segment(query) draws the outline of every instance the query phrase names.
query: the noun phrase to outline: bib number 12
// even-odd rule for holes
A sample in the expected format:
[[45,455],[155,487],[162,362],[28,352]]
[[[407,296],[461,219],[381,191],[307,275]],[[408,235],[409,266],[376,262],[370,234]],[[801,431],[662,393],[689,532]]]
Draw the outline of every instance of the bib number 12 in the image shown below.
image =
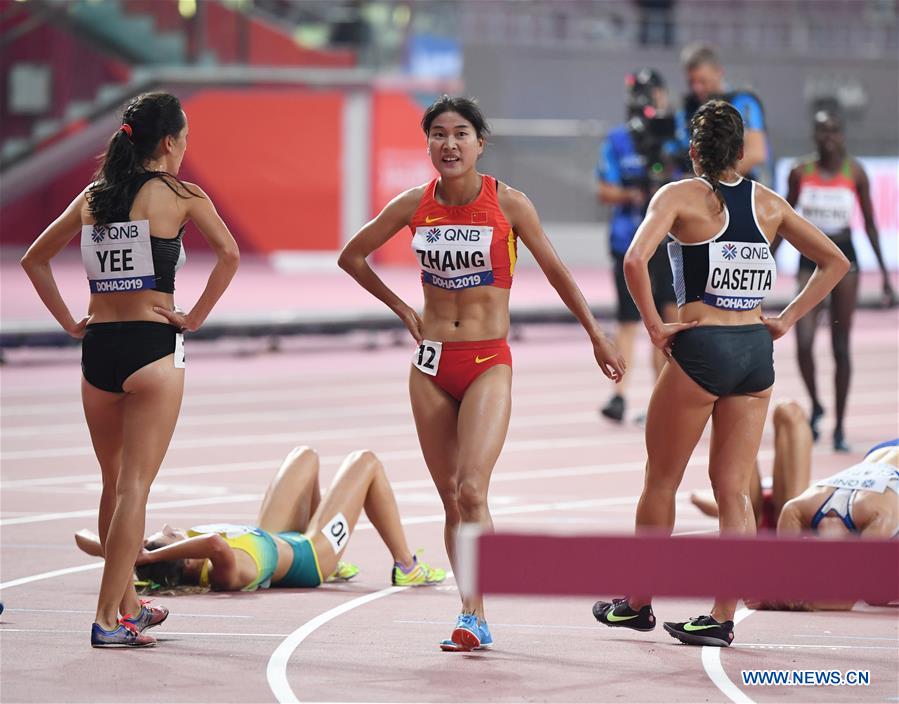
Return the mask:
[[428,340],[423,340],[416,350],[413,359],[413,365],[422,372],[433,377],[437,374],[439,368],[439,364],[442,348],[442,343]]

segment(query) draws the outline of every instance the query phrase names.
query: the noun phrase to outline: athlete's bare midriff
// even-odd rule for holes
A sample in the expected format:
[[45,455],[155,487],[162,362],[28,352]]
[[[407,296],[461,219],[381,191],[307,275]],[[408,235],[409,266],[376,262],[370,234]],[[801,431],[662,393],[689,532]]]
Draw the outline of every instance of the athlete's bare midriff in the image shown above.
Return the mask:
[[469,341],[503,339],[509,334],[509,305],[510,289],[491,286],[482,286],[462,291],[447,291],[424,284],[424,305],[422,317],[422,333],[426,339],[441,341]]

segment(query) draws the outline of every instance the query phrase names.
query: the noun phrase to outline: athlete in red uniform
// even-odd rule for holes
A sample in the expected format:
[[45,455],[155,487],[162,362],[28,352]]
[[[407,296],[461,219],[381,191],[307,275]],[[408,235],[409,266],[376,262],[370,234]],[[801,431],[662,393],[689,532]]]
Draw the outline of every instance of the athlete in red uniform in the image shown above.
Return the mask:
[[[519,239],[530,249],[545,275],[589,335],[597,362],[605,375],[618,381],[624,373],[624,364],[613,345],[601,331],[581,293],[543,231],[536,210],[524,194],[475,169],[489,129],[479,108],[473,100],[443,96],[427,109],[422,120],[430,158],[439,175],[433,182],[408,190],[395,198],[346,245],[339,259],[340,266],[400,317],[418,344],[410,373],[410,398],[423,455],[446,510],[445,542],[452,564],[456,567],[455,540],[461,522],[492,526],[487,500],[490,476],[507,434],[511,402],[511,356],[506,339],[509,327],[509,296]],[[425,307],[421,317],[384,284],[367,263],[365,258],[407,226],[412,231],[412,247],[421,270]],[[462,611],[450,638],[440,644],[445,651],[468,650],[492,646],[481,597],[462,594]]]
[[[838,451],[850,451],[845,440],[843,422],[847,403],[851,370],[849,339],[853,314],[857,303],[859,277],[856,253],[852,242],[851,221],[857,202],[861,208],[867,234],[883,275],[883,295],[887,305],[895,305],[895,297],[880,249],[878,231],[874,220],[868,179],[863,167],[846,153],[841,117],[833,107],[816,111],[814,118],[814,137],[818,155],[796,166],[790,173],[787,201],[807,219],[829,236],[851,262],[850,271],[833,290],[830,297],[832,347],[835,361],[836,417],[833,433],[833,448]],[[796,324],[798,362],[803,379],[812,401],[810,420],[814,437],[818,438],[818,422],[825,411],[819,401],[815,376],[815,366],[812,348],[819,315],[823,304]],[[800,260],[797,285],[801,291],[815,270],[815,263],[803,256]]]

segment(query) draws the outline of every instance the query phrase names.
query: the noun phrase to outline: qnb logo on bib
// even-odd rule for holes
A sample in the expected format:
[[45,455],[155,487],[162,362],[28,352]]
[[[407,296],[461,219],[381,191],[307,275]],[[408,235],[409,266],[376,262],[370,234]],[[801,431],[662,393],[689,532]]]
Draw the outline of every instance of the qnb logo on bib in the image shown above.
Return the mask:
[[135,291],[155,288],[156,277],[153,263],[148,220],[99,225],[86,225],[82,227],[81,245],[82,259],[92,293],[122,292]]
[[417,228],[412,243],[413,250],[423,272],[423,282],[449,290],[456,290],[492,284],[494,280],[490,249],[494,229],[489,226],[451,225],[433,225]]
[[767,243],[714,242],[709,244],[709,273],[703,297],[704,303],[718,308],[738,310],[750,310],[758,306],[773,287],[776,280],[776,265]]

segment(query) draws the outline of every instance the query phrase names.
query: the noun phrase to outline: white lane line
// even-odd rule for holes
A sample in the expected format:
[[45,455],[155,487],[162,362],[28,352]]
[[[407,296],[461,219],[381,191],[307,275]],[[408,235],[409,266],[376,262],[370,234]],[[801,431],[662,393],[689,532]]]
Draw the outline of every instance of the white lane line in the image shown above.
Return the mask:
[[[175,439],[170,444],[169,449],[194,449],[212,447],[245,446],[250,442],[254,444],[269,443],[296,443],[298,435],[296,429],[289,432],[273,433],[250,433]],[[406,422],[401,424],[360,427],[356,425],[330,429],[304,432],[302,439],[304,444],[313,444],[317,441],[366,437],[379,438],[409,435],[411,431],[410,423]],[[510,432],[525,428],[556,426],[570,426],[578,424],[596,426],[598,422],[594,412],[584,411],[570,414],[549,414],[517,416],[510,425]],[[6,461],[61,457],[92,456],[94,451],[90,445],[11,451],[0,453],[0,460]],[[634,437],[640,437],[635,431]]]
[[[895,650],[895,647],[883,646],[863,646],[820,644],[779,644],[756,643],[752,644],[739,644],[730,647],[738,649],[803,649],[807,648],[818,649],[860,649]],[[491,626],[495,627],[529,629],[552,630],[583,630],[596,631],[596,626],[561,625],[556,623],[544,624],[498,623],[491,622]],[[393,620],[398,624],[423,625],[445,625],[447,621],[417,620]]]
[[34,582],[75,573],[99,569],[104,565],[104,561],[100,561],[87,564],[55,570],[12,580],[6,582],[0,583],[0,590],[15,587]]
[[[503,482],[553,478],[565,478],[642,471],[644,466],[644,462],[627,462],[612,465],[598,466],[594,465],[563,467],[500,473],[493,475],[491,482]],[[241,495],[223,496],[162,502],[155,502],[147,504],[147,510],[242,502],[261,499],[262,494],[243,494]],[[25,524],[94,516],[98,509],[84,509],[74,511],[37,514],[0,519],[0,526]],[[416,488],[429,488],[433,486],[432,479],[398,481],[392,484],[395,491]]]
[[[371,418],[371,408],[366,405],[348,408],[344,405],[332,408],[297,408],[286,410],[262,410],[255,412],[244,412],[192,413],[186,403],[178,421],[179,427],[201,427],[213,425],[292,421],[298,423],[302,421],[313,421],[336,418],[343,419],[358,417]],[[560,395],[558,391],[551,393],[516,393],[515,401],[517,409],[532,407],[543,408],[560,405],[572,407],[578,402],[592,403],[595,399],[595,390],[583,391]],[[84,432],[85,424],[82,418],[80,422],[62,423],[42,423],[4,427],[5,438],[61,434],[65,432]],[[412,422],[411,406],[408,400],[400,402],[378,404],[378,416],[383,419],[388,416],[401,416]],[[52,414],[48,411],[47,418],[58,418],[58,414]]]
[[[597,631],[596,626],[582,626],[551,624],[519,624],[497,623],[490,621],[491,627],[502,627],[528,629],[557,630],[584,630]],[[403,624],[426,625],[446,625],[448,621],[412,620],[395,620],[394,623]]]
[[[216,632],[177,632],[167,630],[159,635],[163,640],[168,636],[181,636],[202,637],[206,636],[239,638],[250,637],[281,638],[285,638],[289,634],[271,633]],[[65,634],[84,634],[85,629],[35,629],[13,628],[0,627],[0,632],[17,633]]]
[[[268,682],[277,700],[282,704],[286,702],[295,703],[299,702],[287,679],[287,666],[292,654],[307,637],[320,627],[342,614],[372,601],[391,595],[409,587],[389,587],[345,603],[326,612],[302,625],[280,644],[270,658],[266,672]],[[597,507],[636,502],[639,496],[630,496],[584,501],[559,502],[517,507],[510,507],[497,511],[491,510],[492,515],[536,512],[589,505]],[[441,515],[432,518],[441,521],[445,518]]]
[[[197,499],[178,500],[152,503],[147,503],[147,510],[158,510],[158,509],[245,502],[260,500],[263,495],[258,493],[227,496],[220,496]],[[97,508],[73,511],[50,513],[4,519],[0,520],[0,526],[18,525],[86,517],[93,517],[97,515]]]
[[[6,608],[3,613],[16,612],[40,613],[59,614],[95,614],[94,610],[75,610],[22,608],[16,607],[14,608]],[[239,615],[209,614],[189,613],[178,612],[177,617],[213,618],[226,619],[253,619],[253,616]]]
[[739,649],[751,650],[756,649],[814,649],[837,650],[853,649],[868,650],[887,650],[895,652],[896,648],[888,646],[860,645],[809,644],[780,644],[757,643],[753,644],[740,644],[736,646],[729,646]]
[[[704,670],[712,682],[733,704],[755,704],[753,700],[742,690],[730,680],[722,666],[720,658],[723,648],[710,646],[702,646],[701,659]],[[746,608],[741,608],[736,613],[734,619],[735,626],[754,613],[754,611]]]
[[801,638],[828,638],[844,640],[848,639],[853,640],[870,640],[894,642],[899,641],[899,638],[893,637],[859,636],[861,635],[845,635],[841,634],[837,635],[823,634],[795,634],[790,637]]
[[[599,446],[636,444],[643,439],[639,436],[617,436],[613,438],[587,437],[582,435],[557,438],[533,440],[509,440],[503,448],[504,453],[567,448],[586,448]],[[157,480],[162,480],[177,476],[188,476],[262,470],[274,471],[283,461],[283,456],[266,460],[194,465],[178,468],[161,469]],[[99,477],[99,472],[89,474],[36,477],[0,482],[0,490],[96,482]],[[418,460],[423,463],[420,449],[377,452],[378,456],[384,463],[403,460]],[[433,481],[429,478],[422,480],[412,480],[393,484],[394,488],[403,485],[407,488],[433,487]],[[346,458],[346,454],[320,456],[321,465],[338,465]],[[305,444],[294,442],[294,446]],[[759,456],[764,457],[764,451]]]
[[287,679],[287,667],[290,657],[299,645],[310,635],[321,626],[339,616],[360,606],[405,590],[410,587],[398,587],[392,586],[381,590],[353,599],[325,612],[305,623],[288,636],[273,652],[267,664],[266,675],[269,685],[278,702],[283,703],[287,702],[294,703],[299,702]]
[[[493,516],[556,510],[566,510],[570,508],[592,507],[597,508],[631,503],[635,503],[639,497],[635,496],[622,497],[528,505],[517,507],[505,507],[491,511]],[[0,590],[68,574],[100,568],[105,563],[101,561],[94,563],[56,570],[0,583]],[[428,515],[400,519],[403,525],[413,525],[443,522],[445,518],[444,513]],[[367,522],[358,522],[355,530],[365,530],[372,529],[372,525]],[[251,495],[257,501],[262,495]]]
[[[200,438],[175,438],[170,444],[170,449],[193,449],[211,447],[241,446],[252,440],[255,444],[266,443],[296,443],[298,436],[296,431],[276,433],[251,433],[214,436],[206,435]],[[309,444],[324,440],[344,439],[348,437],[394,437],[406,435],[410,432],[410,424],[406,423],[364,427],[356,425],[330,429],[308,431],[302,434],[302,443]],[[559,426],[586,425],[593,427],[598,425],[596,413],[585,410],[566,414],[557,413],[533,415],[519,414],[513,417],[509,431],[512,435],[521,429]],[[15,450],[0,453],[0,459],[7,461],[62,457],[91,456],[94,452],[90,445],[68,447]],[[882,413],[869,416],[853,416],[849,421],[849,427],[868,427],[872,424],[882,422],[884,417]],[[635,428],[633,432],[602,436],[604,440],[623,437],[630,441],[641,438],[642,434]]]
[[[532,451],[598,447],[605,448],[612,445],[625,445],[643,443],[643,434],[620,433],[612,436],[605,436],[598,434],[572,436],[556,438],[523,440],[508,440],[503,449],[503,454]],[[274,471],[283,461],[283,455],[271,459],[256,461],[227,462],[162,469],[158,475],[158,479],[167,479],[178,476],[189,476],[263,470]],[[0,481],[0,489],[5,490],[97,482],[99,475],[95,472],[87,474],[38,477]],[[378,451],[378,457],[385,463],[396,461],[417,460],[423,463],[420,448],[405,450]],[[702,439],[689,466],[707,466],[708,442]],[[429,479],[393,483],[394,487],[416,488],[433,487],[433,481]],[[322,455],[319,460],[323,466],[338,465],[345,459],[346,454]],[[772,460],[774,455],[772,448],[759,451],[758,460]],[[833,454],[820,446],[813,448],[813,456],[829,456]],[[645,462],[630,462],[627,471],[632,467],[643,468]],[[294,439],[293,446],[306,444]]]

